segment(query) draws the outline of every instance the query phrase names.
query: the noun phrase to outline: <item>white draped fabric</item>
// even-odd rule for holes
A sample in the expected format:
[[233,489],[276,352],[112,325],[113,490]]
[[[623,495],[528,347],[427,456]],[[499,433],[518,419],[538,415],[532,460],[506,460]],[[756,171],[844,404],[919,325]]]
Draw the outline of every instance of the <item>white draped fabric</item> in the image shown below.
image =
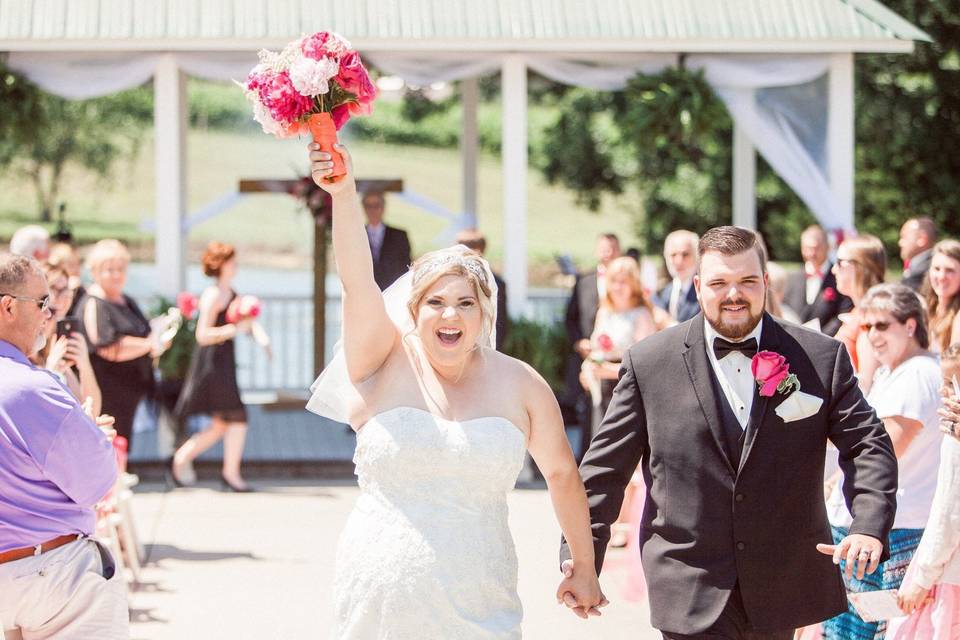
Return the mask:
[[[726,105],[734,120],[772,167],[800,197],[826,229],[853,230],[852,213],[840,204],[830,184],[827,148],[829,109],[826,75],[830,67],[829,55],[796,55],[709,54],[687,56],[685,62],[688,68],[700,70]],[[104,95],[141,84],[151,77],[161,54],[120,52],[73,53],[10,53],[8,66],[26,75],[45,90],[74,100]],[[621,90],[636,73],[655,73],[678,63],[678,54],[561,54],[535,53],[522,56],[528,67],[549,78],[562,83],[602,90]],[[367,56],[375,66],[412,84],[423,86],[491,74],[502,68],[504,54],[429,54],[378,52]],[[188,74],[211,80],[242,80],[257,61],[254,52],[210,52],[174,52],[179,67]]]

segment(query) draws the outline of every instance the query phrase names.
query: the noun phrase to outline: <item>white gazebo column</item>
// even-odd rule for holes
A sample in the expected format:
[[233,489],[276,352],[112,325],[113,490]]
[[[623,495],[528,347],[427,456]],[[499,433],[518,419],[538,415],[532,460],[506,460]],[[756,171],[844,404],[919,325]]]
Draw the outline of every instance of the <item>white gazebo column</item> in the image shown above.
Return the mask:
[[477,228],[477,198],[478,152],[479,141],[477,117],[478,98],[479,92],[477,78],[468,78],[461,81],[462,120],[461,144],[463,197],[462,210],[464,214],[466,226],[470,228]]
[[187,101],[186,76],[179,68],[174,55],[168,54],[160,57],[154,78],[155,106],[154,114],[156,197],[156,221],[155,244],[157,275],[157,293],[172,296],[185,289],[185,260],[184,235],[182,229],[183,217],[186,207],[186,183],[185,179],[187,118]]
[[504,276],[507,286],[509,315],[516,317],[525,312],[528,282],[527,261],[527,100],[526,63],[520,55],[510,55],[505,58],[502,67],[502,147],[504,238]]
[[852,53],[836,53],[831,56],[829,80],[828,140],[827,144],[829,179],[837,208],[837,228],[851,231],[854,227],[855,184],[855,150],[854,61]]
[[733,225],[755,230],[757,229],[756,199],[755,189],[756,181],[756,153],[754,147],[742,128],[734,122],[733,141],[732,193]]

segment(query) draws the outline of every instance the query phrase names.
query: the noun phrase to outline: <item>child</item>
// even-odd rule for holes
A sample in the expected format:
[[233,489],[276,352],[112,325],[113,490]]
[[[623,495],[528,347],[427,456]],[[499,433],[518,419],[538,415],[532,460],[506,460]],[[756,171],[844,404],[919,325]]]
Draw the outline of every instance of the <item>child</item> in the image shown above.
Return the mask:
[[[952,419],[943,422],[950,434],[943,438],[937,488],[928,522],[919,545],[898,593],[900,607],[910,615],[890,620],[886,637],[890,640],[952,640],[960,637],[960,441]],[[955,343],[941,354],[941,366],[947,390],[952,389],[952,379],[960,379],[960,343]],[[952,391],[948,397],[954,401],[960,400]]]

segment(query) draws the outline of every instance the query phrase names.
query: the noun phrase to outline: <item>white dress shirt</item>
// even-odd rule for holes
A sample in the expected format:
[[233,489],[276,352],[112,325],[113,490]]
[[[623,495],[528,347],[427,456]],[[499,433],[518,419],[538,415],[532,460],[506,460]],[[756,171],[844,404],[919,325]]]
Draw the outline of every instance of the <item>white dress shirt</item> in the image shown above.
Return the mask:
[[682,282],[679,278],[673,278],[671,292],[668,307],[668,313],[672,318],[677,319],[678,309],[680,300],[684,298],[688,295],[689,289],[692,285],[692,278]]
[[[727,401],[739,421],[741,428],[745,429],[749,420],[757,384],[751,371],[751,359],[738,351],[727,354],[723,359],[718,361],[713,350],[714,339],[721,336],[704,317],[707,356]],[[754,338],[759,346],[763,323],[762,319],[750,334],[741,340],[732,342],[739,342]]]
[[370,225],[365,226],[367,233],[372,255],[374,262],[378,262],[379,260],[385,234],[385,225],[382,223],[374,226]]
[[815,273],[805,264],[806,286],[806,301],[809,306],[816,300],[821,288],[829,266],[829,261],[825,261],[819,268],[819,274]]

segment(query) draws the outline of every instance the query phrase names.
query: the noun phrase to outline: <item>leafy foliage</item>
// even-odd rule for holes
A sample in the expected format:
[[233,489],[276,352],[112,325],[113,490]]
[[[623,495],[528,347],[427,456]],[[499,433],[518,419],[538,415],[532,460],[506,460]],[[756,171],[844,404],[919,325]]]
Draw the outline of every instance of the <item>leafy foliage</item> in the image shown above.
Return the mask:
[[564,386],[563,377],[563,369],[566,355],[570,350],[565,331],[560,324],[549,325],[522,318],[511,319],[510,331],[502,348],[505,353],[529,364],[547,381],[556,394],[562,392]]
[[[185,380],[192,356],[197,344],[195,336],[196,328],[196,317],[189,319],[185,318],[172,340],[170,348],[161,355],[158,362],[158,369],[163,380]],[[160,316],[176,305],[174,301],[163,297],[159,297],[150,311],[150,317]]]
[[58,198],[61,178],[65,169],[71,164],[82,166],[104,180],[109,177],[115,162],[122,158],[133,159],[153,112],[144,108],[147,100],[143,87],[101,98],[81,101],[71,101],[43,92],[21,77],[0,67],[0,78],[5,89],[0,95],[0,112],[12,114],[9,124],[0,129],[0,160],[13,167],[33,183],[37,196],[38,209],[47,221]]
[[[731,216],[732,125],[724,107],[700,75],[680,68],[634,78],[624,91],[604,94],[577,89],[569,92],[560,102],[560,112],[545,133],[543,173],[552,182],[559,182],[577,191],[579,201],[594,210],[605,193],[618,194],[634,184],[644,200],[636,226],[648,252],[657,252],[668,230],[684,227],[700,232],[713,225],[729,223]],[[898,227],[910,216],[927,215],[936,220],[944,235],[960,235],[960,190],[955,188],[960,164],[960,98],[960,1],[922,2],[915,0],[888,0],[885,4],[930,34],[935,43],[918,43],[914,55],[863,55],[857,58],[856,221],[859,229],[882,237],[891,255],[895,255]],[[809,210],[761,158],[758,163],[757,198],[758,224],[768,242],[772,257],[782,260],[799,260],[799,231],[815,221]]]

